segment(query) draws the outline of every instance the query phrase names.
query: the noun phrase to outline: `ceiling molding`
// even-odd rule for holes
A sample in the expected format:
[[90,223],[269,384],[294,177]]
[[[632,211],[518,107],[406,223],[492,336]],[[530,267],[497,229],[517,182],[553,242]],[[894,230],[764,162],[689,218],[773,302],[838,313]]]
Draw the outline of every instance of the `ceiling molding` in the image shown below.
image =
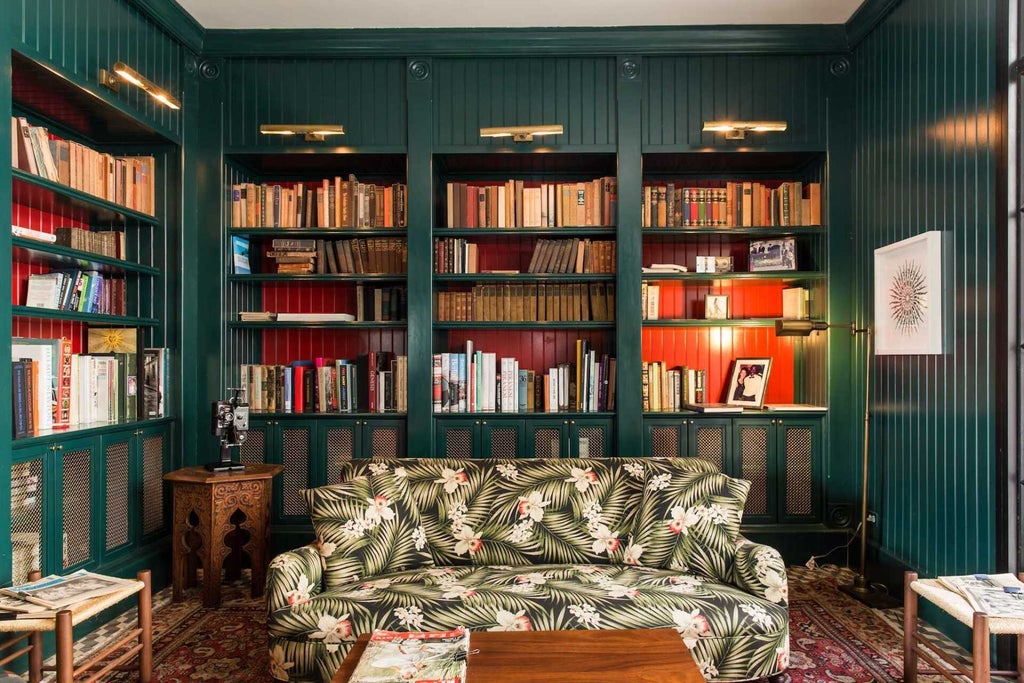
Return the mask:
[[854,13],[846,24],[846,30],[848,46],[851,50],[865,38],[900,4],[903,0],[866,0],[864,4]]
[[337,57],[422,55],[427,56],[483,56],[554,54],[566,55],[667,54],[708,54],[783,53],[820,54],[846,52],[848,48],[846,28],[842,25],[715,26],[654,27],[489,29],[209,29],[205,31],[203,55],[249,57]]
[[141,11],[152,21],[178,41],[186,48],[197,54],[203,50],[206,30],[198,21],[174,0],[129,0],[131,4]]

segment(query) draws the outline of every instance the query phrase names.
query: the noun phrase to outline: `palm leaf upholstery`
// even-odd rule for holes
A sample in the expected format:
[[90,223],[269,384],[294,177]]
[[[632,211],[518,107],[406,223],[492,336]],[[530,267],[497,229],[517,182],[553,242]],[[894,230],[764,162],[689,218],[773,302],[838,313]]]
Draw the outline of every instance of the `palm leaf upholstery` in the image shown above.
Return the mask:
[[[688,527],[694,537],[681,546],[676,537],[653,538],[648,532],[653,519],[666,526],[674,506],[742,506],[749,485],[718,474],[710,464],[694,459],[609,458],[517,461],[417,459],[350,463],[343,468],[343,487],[355,487],[363,500],[378,490],[418,511],[428,552],[419,566],[408,566],[399,553],[395,566],[375,564],[378,574],[368,575],[365,562],[328,584],[332,559],[319,544],[276,557],[268,578],[271,672],[277,680],[329,682],[357,636],[378,629],[400,630],[447,629],[462,625],[474,630],[529,630],[676,628],[708,680],[741,681],[780,673],[788,664],[788,622],[784,566],[777,552],[739,537],[739,514],[719,525],[719,513]],[[311,510],[317,510],[319,489],[310,493]],[[324,500],[334,501],[337,489],[332,485]],[[697,549],[699,539],[707,539],[708,548]]]

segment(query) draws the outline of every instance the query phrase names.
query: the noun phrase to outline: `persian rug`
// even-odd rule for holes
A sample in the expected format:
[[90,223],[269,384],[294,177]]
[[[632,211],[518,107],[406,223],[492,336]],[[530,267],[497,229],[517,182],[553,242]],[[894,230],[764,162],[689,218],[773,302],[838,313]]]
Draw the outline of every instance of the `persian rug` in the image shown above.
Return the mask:
[[[900,683],[902,679],[901,609],[871,610],[838,591],[838,585],[851,581],[854,575],[847,569],[828,566],[812,570],[801,567],[790,568],[791,656],[789,673],[794,683]],[[267,665],[265,605],[262,599],[250,599],[246,582],[224,585],[221,608],[203,608],[197,591],[190,591],[185,602],[171,603],[169,587],[154,597],[154,678],[161,683],[184,683],[188,681],[271,683]],[[135,620],[133,610],[87,637],[80,645],[87,649],[98,646],[125,620]],[[120,682],[137,680],[133,674],[121,674],[111,679]],[[947,640],[948,650],[967,656],[959,647]],[[920,681],[940,681],[939,677],[921,676]],[[945,640],[940,634],[931,630],[934,637]]]

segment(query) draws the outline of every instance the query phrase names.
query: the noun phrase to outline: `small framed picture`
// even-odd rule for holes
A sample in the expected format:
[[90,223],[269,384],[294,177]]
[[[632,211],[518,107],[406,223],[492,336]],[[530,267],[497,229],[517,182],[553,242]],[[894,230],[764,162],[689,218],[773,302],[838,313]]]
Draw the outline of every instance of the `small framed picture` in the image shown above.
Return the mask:
[[705,319],[712,320],[724,320],[729,319],[729,295],[719,295],[707,294],[705,297]]
[[251,274],[250,261],[250,243],[248,237],[236,236],[232,236],[231,240],[233,260],[233,270],[234,274]]
[[718,257],[714,257],[714,273],[730,273],[734,271],[733,256],[720,256]]
[[794,237],[777,239],[751,241],[749,247],[749,271],[753,272],[797,270],[796,251],[796,242]]
[[730,405],[754,408],[759,408],[763,407],[771,366],[772,358],[741,358],[734,360],[727,389],[726,403]]

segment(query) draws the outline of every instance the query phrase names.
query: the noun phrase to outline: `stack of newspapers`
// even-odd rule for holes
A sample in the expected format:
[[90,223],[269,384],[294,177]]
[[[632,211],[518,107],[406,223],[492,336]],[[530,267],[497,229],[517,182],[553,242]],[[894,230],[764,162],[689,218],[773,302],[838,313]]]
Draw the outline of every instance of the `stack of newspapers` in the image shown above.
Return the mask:
[[1013,575],[1008,573],[994,575],[980,574],[961,576],[941,576],[936,579],[943,587],[964,597],[975,611],[987,613],[990,617],[1017,618],[1024,618],[1024,584]]
[[120,591],[135,582],[131,580],[107,576],[80,570],[66,576],[51,575],[33,582],[0,589],[0,620],[44,618],[55,616],[59,610],[72,609],[79,603]]
[[348,683],[465,683],[469,640],[469,632],[463,626],[450,631],[415,632],[374,631]]

